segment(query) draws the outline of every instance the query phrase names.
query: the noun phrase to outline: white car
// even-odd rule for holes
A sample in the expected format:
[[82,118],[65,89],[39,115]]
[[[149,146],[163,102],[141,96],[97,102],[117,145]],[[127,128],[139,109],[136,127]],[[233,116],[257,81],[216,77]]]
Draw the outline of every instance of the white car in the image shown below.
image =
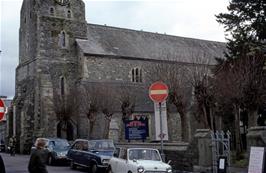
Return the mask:
[[172,173],[172,169],[170,165],[163,162],[160,155],[158,150],[149,148],[130,148],[126,149],[120,148],[110,160],[108,168],[108,173]]

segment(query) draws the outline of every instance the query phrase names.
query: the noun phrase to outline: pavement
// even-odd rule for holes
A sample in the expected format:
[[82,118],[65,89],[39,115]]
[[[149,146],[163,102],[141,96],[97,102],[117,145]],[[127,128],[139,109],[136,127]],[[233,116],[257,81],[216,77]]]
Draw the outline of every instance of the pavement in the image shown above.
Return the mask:
[[[233,167],[231,167],[230,172],[231,173],[248,173],[248,168]],[[199,172],[194,172],[180,171],[173,171],[173,173],[201,173]]]

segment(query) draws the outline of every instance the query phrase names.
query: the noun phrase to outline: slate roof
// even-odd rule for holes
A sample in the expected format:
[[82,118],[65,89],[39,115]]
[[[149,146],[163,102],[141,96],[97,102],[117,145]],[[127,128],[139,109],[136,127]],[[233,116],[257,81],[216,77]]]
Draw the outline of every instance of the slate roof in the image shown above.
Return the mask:
[[167,60],[190,63],[195,61],[195,57],[203,57],[209,59],[207,64],[216,64],[215,57],[223,58],[226,47],[225,43],[219,42],[188,38],[148,32],[119,28],[101,25],[91,24],[87,25],[88,32],[88,36],[87,40],[80,39],[76,39],[79,46],[82,50],[84,54],[102,55],[123,57],[144,59],[161,60]]

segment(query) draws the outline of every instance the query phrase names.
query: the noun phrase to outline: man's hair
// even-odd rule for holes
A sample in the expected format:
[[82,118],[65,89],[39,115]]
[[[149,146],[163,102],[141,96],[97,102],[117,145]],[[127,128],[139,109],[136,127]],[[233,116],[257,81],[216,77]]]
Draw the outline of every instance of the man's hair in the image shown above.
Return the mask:
[[40,149],[40,148],[44,148],[46,144],[46,139],[42,138],[38,138],[36,141],[35,146]]

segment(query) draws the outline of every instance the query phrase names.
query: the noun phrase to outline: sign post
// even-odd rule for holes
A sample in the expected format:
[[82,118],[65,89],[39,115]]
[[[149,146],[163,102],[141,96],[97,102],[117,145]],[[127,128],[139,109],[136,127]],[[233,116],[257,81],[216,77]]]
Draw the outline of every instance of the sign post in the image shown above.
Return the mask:
[[5,113],[5,107],[4,102],[1,98],[0,100],[0,121],[2,121],[4,117]]
[[250,158],[249,162],[248,173],[264,173],[265,168],[263,167],[265,167],[264,163],[265,155],[264,157],[265,148],[263,147],[251,147],[250,152]]
[[164,134],[162,128],[162,112],[161,103],[166,100],[166,99],[168,96],[168,86],[162,82],[159,81],[152,84],[149,89],[149,96],[153,102],[158,103],[159,103],[159,107],[160,123],[160,130],[161,148],[161,155],[164,162],[165,162],[165,155],[163,149],[163,144]]

